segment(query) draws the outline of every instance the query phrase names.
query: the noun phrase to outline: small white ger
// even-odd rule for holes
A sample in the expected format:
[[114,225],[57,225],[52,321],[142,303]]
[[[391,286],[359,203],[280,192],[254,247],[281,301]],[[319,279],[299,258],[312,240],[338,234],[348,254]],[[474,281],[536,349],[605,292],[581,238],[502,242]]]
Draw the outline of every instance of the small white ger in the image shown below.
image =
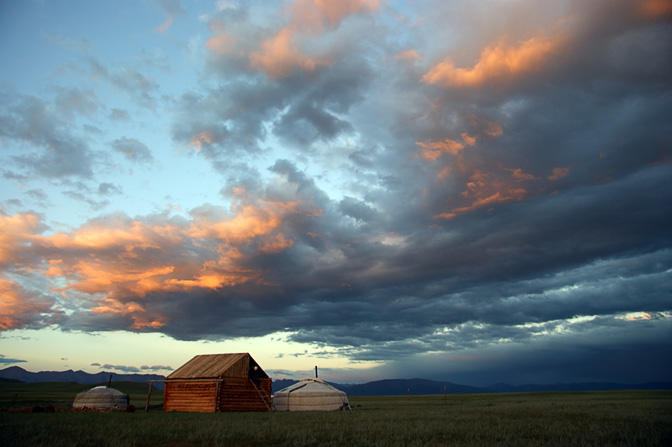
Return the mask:
[[104,386],[98,386],[77,394],[73,403],[73,408],[111,409],[126,409],[129,404],[129,396],[115,389]]
[[321,411],[350,410],[348,399],[346,393],[336,388],[317,378],[304,378],[298,382],[275,393],[273,399],[273,403],[275,411]]

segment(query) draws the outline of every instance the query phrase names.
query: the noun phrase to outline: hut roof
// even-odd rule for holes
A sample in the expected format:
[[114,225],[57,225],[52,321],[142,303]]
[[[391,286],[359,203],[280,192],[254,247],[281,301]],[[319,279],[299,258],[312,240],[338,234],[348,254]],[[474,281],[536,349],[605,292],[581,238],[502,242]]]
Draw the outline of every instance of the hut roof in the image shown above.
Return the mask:
[[248,353],[236,353],[232,354],[221,354],[199,355],[196,356],[169,375],[166,380],[179,379],[204,379],[228,377],[247,377],[250,368],[257,367],[257,371],[258,377],[264,378],[268,378],[268,376]]

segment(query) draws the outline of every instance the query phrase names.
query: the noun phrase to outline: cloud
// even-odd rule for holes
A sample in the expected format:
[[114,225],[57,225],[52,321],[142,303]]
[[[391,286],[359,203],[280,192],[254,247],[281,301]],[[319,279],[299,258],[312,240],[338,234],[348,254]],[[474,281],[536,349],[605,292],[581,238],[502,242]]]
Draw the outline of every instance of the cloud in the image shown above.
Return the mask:
[[124,155],[130,161],[141,163],[149,163],[153,161],[153,157],[149,148],[142,142],[134,138],[121,137],[109,143],[115,151]]
[[105,365],[100,365],[98,366],[102,369],[111,369],[121,371],[125,373],[137,373],[141,372],[141,369],[137,367],[133,366],[122,365],[104,364]]
[[146,365],[144,365],[139,368],[143,371],[169,371],[173,369],[171,366],[163,365],[154,365],[150,366]]
[[334,32],[347,17],[378,11],[378,0],[350,0],[336,3],[320,1],[296,0],[287,9],[284,25],[272,34],[256,42],[247,34],[237,35],[231,31],[217,18],[211,20],[210,27],[214,35],[206,41],[205,46],[211,53],[213,60],[229,61],[238,60],[235,64],[243,67],[245,63],[253,70],[262,72],[273,79],[281,79],[302,73],[311,73],[321,66],[330,66],[333,62],[336,49],[328,40],[326,46],[318,44],[316,40]]
[[104,182],[99,185],[98,189],[98,193],[102,195],[108,195],[121,194],[122,192],[122,188],[118,186],[111,183],[105,182]]
[[379,0],[346,0],[339,2],[331,2],[324,0],[295,0],[291,7],[291,11],[293,22],[297,28],[313,31],[320,31],[326,26],[333,28],[337,27],[343,19],[351,15],[360,13],[373,12],[379,10]]
[[216,54],[222,55],[225,54],[232,53],[235,47],[236,39],[228,34],[225,29],[222,29],[218,21],[214,21],[211,25],[211,30],[217,34],[206,41],[205,46],[208,50]]
[[306,56],[299,51],[293,41],[294,31],[290,28],[283,28],[278,34],[262,43],[261,50],[250,54],[250,64],[253,69],[259,70],[264,72],[273,78],[284,78],[291,74],[294,68],[298,68],[312,73],[318,65],[328,64],[328,62]]
[[557,168],[553,168],[552,173],[553,171],[552,175],[547,178],[550,180],[558,180],[564,177],[569,174],[569,169],[567,168],[563,168],[555,167]]
[[110,110],[109,116],[112,121],[118,121],[120,122],[125,121],[129,121],[130,119],[130,115],[128,111],[120,109],[114,108]]
[[421,155],[425,160],[434,161],[446,153],[456,155],[465,148],[465,144],[472,147],[475,143],[475,138],[468,135],[469,134],[463,133],[463,143],[447,138],[441,141],[416,142],[416,145],[422,148]]
[[15,329],[30,329],[42,327],[48,324],[57,322],[57,316],[63,312],[54,307],[55,301],[53,298],[38,292],[27,290],[12,280],[0,276],[0,330],[5,331]]
[[423,76],[422,81],[429,84],[437,84],[444,87],[477,87],[487,83],[500,83],[539,70],[544,64],[562,45],[561,38],[555,37],[533,37],[525,41],[513,46],[499,42],[485,48],[480,55],[478,61],[470,68],[457,68],[450,59],[446,59],[433,67]]
[[[344,356],[352,362],[381,362],[380,375],[407,375],[420,365],[440,378],[497,381],[497,372],[514,382],[530,378],[596,380],[609,372],[589,359],[600,359],[606,365],[622,364],[627,354],[649,366],[667,348],[670,331],[671,206],[670,101],[670,29],[665,2],[488,2],[476,9],[468,2],[425,2],[401,10],[376,2],[291,2],[276,10],[253,2],[221,2],[201,18],[201,36],[197,81],[172,89],[164,69],[145,65],[148,71],[87,57],[85,74],[97,88],[55,89],[51,99],[7,93],[0,114],[0,139],[11,148],[2,180],[23,186],[34,176],[52,181],[22,188],[21,195],[2,202],[16,214],[0,214],[0,266],[6,292],[6,329],[57,325],[65,330],[159,332],[181,340],[216,340],[281,333],[288,340],[307,344],[306,356]],[[181,213],[124,211],[102,214],[122,194],[134,194],[129,182],[98,175],[105,163],[122,157],[136,163],[168,163],[167,154],[207,162],[215,173],[206,188],[221,195],[181,207]],[[153,109],[158,103],[167,106],[157,127],[171,138],[172,148],[148,147],[142,135],[105,131],[104,121],[139,127],[133,105]],[[87,221],[66,225],[22,207],[59,198],[57,191],[96,211]],[[102,106],[101,91],[113,86],[125,101]],[[638,376],[628,364],[613,374],[626,381]]]
[[120,371],[124,373],[133,373],[156,372],[161,371],[172,370],[171,366],[159,365],[151,365],[153,366],[143,365],[139,367],[128,365],[119,365],[111,364],[107,363],[103,364],[95,362],[90,365],[95,366],[101,369],[111,370],[115,370]]
[[394,59],[412,63],[420,60],[425,59],[414,49],[408,49],[398,53],[393,56]]
[[155,29],[156,32],[164,32],[168,30],[172,25],[176,17],[184,15],[186,12],[182,5],[180,0],[155,0],[157,5],[166,12],[166,18],[165,22]]
[[0,354],[0,364],[9,364],[20,363],[24,363],[27,361],[25,360],[11,358],[8,358],[4,355]]
[[78,91],[73,95],[82,101],[80,103],[71,96],[57,98],[58,105],[32,96],[14,95],[6,97],[8,102],[0,113],[0,121],[2,128],[0,138],[19,144],[24,143],[28,145],[27,149],[11,156],[14,165],[30,173],[48,178],[58,178],[69,177],[90,178],[93,173],[94,159],[86,140],[74,132],[65,117],[77,111],[82,112],[94,106],[89,95]]
[[645,17],[650,19],[669,18],[672,14],[672,3],[668,0],[640,0],[638,4],[640,11]]
[[135,67],[124,65],[114,67],[110,70],[99,60],[93,57],[88,57],[86,60],[89,70],[91,79],[95,81],[98,80],[106,82],[125,93],[139,105],[148,109],[155,109],[157,102],[156,94],[160,87],[153,78],[144,75]]

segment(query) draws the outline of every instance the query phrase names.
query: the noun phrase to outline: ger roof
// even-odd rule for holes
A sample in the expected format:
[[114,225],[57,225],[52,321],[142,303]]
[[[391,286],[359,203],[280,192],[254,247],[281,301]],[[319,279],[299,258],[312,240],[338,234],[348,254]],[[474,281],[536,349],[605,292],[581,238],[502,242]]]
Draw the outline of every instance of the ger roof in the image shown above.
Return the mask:
[[346,395],[346,393],[323,381],[317,378],[307,377],[275,393],[276,396],[284,393],[318,394],[322,395],[327,394],[337,394]]
[[166,380],[175,379],[188,379],[217,378],[222,377],[226,372],[247,356],[256,364],[249,353],[236,353],[232,354],[219,354],[197,355],[189,361],[168,376]]

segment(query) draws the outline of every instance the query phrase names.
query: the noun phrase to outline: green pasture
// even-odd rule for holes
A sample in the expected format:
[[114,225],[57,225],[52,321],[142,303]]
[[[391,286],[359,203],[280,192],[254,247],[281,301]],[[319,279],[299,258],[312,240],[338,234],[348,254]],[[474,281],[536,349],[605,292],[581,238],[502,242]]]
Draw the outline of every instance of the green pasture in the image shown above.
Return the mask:
[[[446,401],[443,396],[381,397],[350,397],[353,411],[320,413],[165,413],[157,409],[146,414],[143,410],[147,388],[131,394],[131,401],[139,410],[133,413],[20,413],[0,412],[0,446],[159,446],[163,447],[212,446],[511,446],[672,446],[672,391],[625,391],[570,393],[531,393],[475,395],[449,395]],[[4,389],[0,395],[0,408],[7,406],[7,394]],[[54,392],[51,402],[66,402]],[[38,390],[31,399],[38,400]]]
[[[77,393],[88,390],[99,385],[108,385],[105,383],[84,385],[73,383],[32,383],[10,382],[0,382],[0,409],[5,409],[11,406],[17,407],[36,406],[53,406],[58,409],[70,409]],[[148,392],[148,384],[133,382],[112,382],[111,387],[129,395],[131,404],[144,409]],[[163,399],[163,390],[152,389],[150,405],[161,404]]]

